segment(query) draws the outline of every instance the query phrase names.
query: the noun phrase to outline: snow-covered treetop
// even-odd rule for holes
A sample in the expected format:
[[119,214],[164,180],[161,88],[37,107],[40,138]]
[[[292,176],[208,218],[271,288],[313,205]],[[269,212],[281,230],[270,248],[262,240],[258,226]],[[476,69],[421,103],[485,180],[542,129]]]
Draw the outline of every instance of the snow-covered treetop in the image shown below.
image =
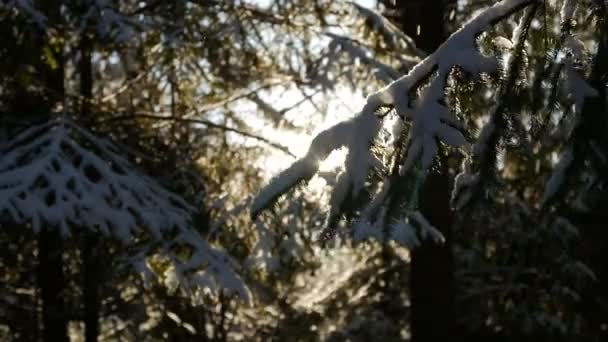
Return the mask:
[[[368,96],[366,103],[360,113],[352,119],[338,124],[319,134],[313,141],[307,155],[277,176],[258,194],[252,205],[251,212],[254,217],[273,203],[276,199],[295,185],[309,179],[317,173],[319,162],[327,157],[332,150],[345,147],[349,150],[345,165],[345,169],[334,188],[330,203],[331,207],[328,220],[328,225],[338,216],[346,199],[356,197],[372,168],[382,170],[383,166],[369,149],[380,130],[388,109],[394,109],[402,120],[411,120],[408,139],[408,151],[400,162],[401,166],[400,174],[405,175],[417,162],[424,171],[431,166],[438,150],[438,140],[452,147],[460,147],[467,143],[461,131],[462,125],[445,105],[444,94],[449,73],[455,66],[472,75],[497,72],[499,65],[496,57],[482,55],[476,44],[476,38],[498,21],[535,2],[535,0],[506,0],[498,3],[478,15],[453,34],[432,54],[421,61],[407,74]],[[369,206],[376,209],[385,201],[391,181],[386,179],[383,188]],[[410,216],[415,221],[422,222],[414,210]],[[410,94],[415,90],[420,90],[415,98],[410,98]],[[362,213],[370,212],[373,208]]]
[[[43,229],[58,229],[65,238],[74,230],[88,230],[120,241],[126,245],[138,245],[145,251],[128,260],[141,271],[147,274],[145,259],[149,254],[159,253],[172,261],[171,272],[181,279],[186,272],[198,271],[190,281],[205,287],[215,283],[246,295],[245,287],[233,270],[229,257],[206,242],[191,228],[191,216],[196,211],[179,196],[165,189],[152,179],[142,174],[122,156],[120,150],[109,141],[98,137],[84,128],[65,118],[58,118],[26,129],[0,147],[0,218],[20,224],[29,224],[36,233]],[[178,246],[187,246],[193,253],[185,263],[173,254]]]
[[187,226],[193,209],[178,196],[164,189],[151,179],[136,171],[111,143],[95,136],[83,128],[66,119],[57,119],[25,130],[3,147],[0,159],[0,213],[19,223],[30,221],[34,231],[38,232],[42,228],[58,228],[66,236],[73,227],[95,230],[127,243],[144,228],[150,236],[160,239],[165,232]]

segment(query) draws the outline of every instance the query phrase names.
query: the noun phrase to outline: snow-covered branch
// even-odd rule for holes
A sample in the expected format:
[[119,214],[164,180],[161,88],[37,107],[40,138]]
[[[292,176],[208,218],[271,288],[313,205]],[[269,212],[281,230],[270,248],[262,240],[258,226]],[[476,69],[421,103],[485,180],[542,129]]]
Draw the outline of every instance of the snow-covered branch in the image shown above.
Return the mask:
[[[247,296],[246,288],[236,273],[228,255],[210,245],[191,228],[191,216],[196,210],[179,196],[165,189],[152,179],[142,174],[122,156],[119,149],[109,141],[100,138],[70,120],[60,118],[26,129],[0,148],[0,220],[30,225],[36,234],[43,229],[58,229],[66,239],[74,230],[85,230],[118,240],[127,246],[135,246],[136,253],[144,246],[145,251],[128,258],[129,262],[145,274],[152,273],[145,261],[149,253],[160,253],[172,260],[172,268],[175,274],[195,273],[196,279],[188,278],[190,284],[198,278],[196,285],[204,286],[211,281],[206,278],[212,276],[217,284]],[[172,254],[181,247],[185,247],[193,252],[185,262]]]
[[[380,119],[373,113],[363,113],[350,120],[338,124],[318,134],[314,139],[305,157],[297,161],[288,168],[272,179],[269,184],[262,189],[255,198],[251,206],[251,215],[255,218],[259,213],[277,200],[280,196],[299,183],[307,181],[317,173],[320,161],[328,157],[331,152],[342,147],[365,146],[363,151],[368,151],[369,145],[380,127]],[[366,164],[356,166],[361,168],[351,183],[355,186],[355,191],[360,188],[367,174],[366,165],[368,168],[373,160],[369,154],[353,151],[346,159],[356,163],[360,161]]]
[[[386,113],[386,108],[394,109],[402,120],[410,119],[412,123],[409,132],[409,148],[402,162],[401,175],[405,174],[418,161],[424,171],[431,166],[438,150],[438,140],[450,146],[457,147],[464,145],[466,141],[460,130],[462,126],[445,105],[444,92],[448,75],[455,66],[471,74],[492,73],[498,71],[498,62],[495,57],[482,55],[476,45],[476,38],[494,24],[537,0],[505,0],[487,9],[449,37],[435,52],[420,62],[407,74],[368,96],[366,103],[361,111],[355,118],[337,125],[321,133],[314,139],[308,154],[281,173],[262,189],[253,202],[251,212],[254,217],[274,203],[276,199],[297,184],[311,178],[318,170],[318,163],[329,155],[332,150],[345,147],[349,150],[344,172],[340,177],[332,195],[329,221],[340,213],[342,204],[349,196],[355,197],[362,188],[371,168],[379,163],[371,153],[370,148],[378,134],[384,115],[376,115],[380,112]],[[419,91],[417,98],[410,98],[410,94],[417,90],[425,83],[429,84]],[[384,21],[377,23],[384,25]]]

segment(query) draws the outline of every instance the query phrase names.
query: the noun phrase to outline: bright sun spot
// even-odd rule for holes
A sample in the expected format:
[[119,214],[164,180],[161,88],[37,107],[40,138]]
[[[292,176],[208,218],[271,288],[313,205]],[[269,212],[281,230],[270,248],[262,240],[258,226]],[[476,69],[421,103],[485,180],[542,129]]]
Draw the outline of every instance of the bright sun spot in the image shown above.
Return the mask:
[[[310,128],[310,132],[296,132],[284,129],[276,128],[267,125],[261,128],[263,135],[269,139],[285,146],[295,155],[299,158],[305,156],[312,141],[318,133],[354,116],[366,101],[360,92],[353,93],[349,88],[338,88],[332,98],[327,104],[327,114],[319,116],[318,120],[304,121]],[[269,179],[288,167],[296,160],[292,157],[279,151],[271,151],[271,153],[260,160],[263,168],[268,172],[265,176]],[[320,162],[319,172],[328,172],[336,170],[344,165],[347,150],[343,148],[332,152],[326,159]],[[315,177],[307,184],[310,190],[319,191],[323,190],[326,184],[325,180],[321,177]],[[306,119],[314,109],[303,106],[301,110],[295,111],[289,117],[297,119]],[[291,102],[289,96],[282,95],[280,101]],[[280,108],[280,102],[276,103]]]
[[319,172],[326,172],[334,170],[339,167],[342,167],[344,164],[347,152],[348,151],[343,148],[332,152],[325,160],[320,163],[319,168]]

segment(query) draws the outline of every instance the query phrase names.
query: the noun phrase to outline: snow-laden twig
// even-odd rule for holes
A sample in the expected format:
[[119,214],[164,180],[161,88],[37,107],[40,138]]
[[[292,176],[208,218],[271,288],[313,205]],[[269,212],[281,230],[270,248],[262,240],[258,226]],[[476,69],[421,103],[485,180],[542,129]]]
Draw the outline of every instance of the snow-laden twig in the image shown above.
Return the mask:
[[[254,199],[250,209],[252,217],[256,217],[263,210],[274,203],[280,196],[299,183],[308,181],[318,172],[319,162],[325,159],[332,151],[344,147],[354,147],[347,156],[347,164],[362,168],[357,172],[352,172],[353,177],[352,181],[353,191],[360,189],[367,173],[366,167],[369,168],[374,161],[368,150],[370,142],[380,128],[380,121],[372,111],[358,115],[350,120],[338,124],[318,134],[313,140],[305,157],[297,161],[270,181],[270,183],[261,190]],[[343,180],[344,185],[351,182],[350,180]],[[360,148],[365,145],[364,151]]]

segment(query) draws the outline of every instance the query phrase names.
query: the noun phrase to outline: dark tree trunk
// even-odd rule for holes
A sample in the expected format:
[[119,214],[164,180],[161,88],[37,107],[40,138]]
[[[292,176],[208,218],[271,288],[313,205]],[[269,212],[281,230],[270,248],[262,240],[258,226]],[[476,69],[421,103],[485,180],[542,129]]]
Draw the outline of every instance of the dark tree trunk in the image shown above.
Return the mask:
[[82,252],[83,283],[85,340],[87,342],[96,342],[99,334],[99,319],[101,306],[99,293],[100,287],[100,266],[99,253],[97,253],[97,244],[98,240],[93,234],[87,232]]
[[37,273],[42,302],[43,340],[47,342],[65,342],[69,341],[67,331],[67,319],[64,306],[64,295],[65,281],[63,273],[62,248],[62,239],[58,231],[52,228],[50,229],[43,229],[40,233],[38,239],[38,253],[39,263]]
[[[590,282],[589,287],[582,293],[581,308],[586,321],[589,325],[588,329],[590,334],[599,340],[608,340],[608,318],[608,232],[606,228],[608,201],[608,190],[605,186],[601,190],[596,185],[598,189],[592,210],[585,212],[579,211],[571,213],[570,217],[575,224],[580,227],[582,246],[577,249],[577,256],[585,262],[594,272],[597,279]],[[583,107],[581,125],[574,131],[574,149],[575,155],[574,164],[578,169],[573,172],[578,174],[590,165],[585,163],[594,158],[596,162],[589,164],[595,167],[604,185],[608,183],[608,163],[592,156],[596,153],[591,150],[592,144],[605,155],[608,155],[608,109],[606,81],[608,77],[608,21],[602,21],[597,32],[598,40],[598,49],[593,64],[593,69],[588,83],[598,92],[598,96],[586,99]],[[597,1],[596,6],[600,7],[605,19],[608,14],[608,6]]]
[[[94,232],[85,231],[82,251],[83,293],[85,336],[85,342],[96,342],[99,334],[100,302],[100,268],[99,255],[97,246],[99,241],[96,237]],[[80,115],[85,122],[90,121],[92,95],[93,81],[91,56],[92,50],[92,42],[88,34],[87,30],[84,30],[80,42],[79,78],[81,102]]]
[[428,219],[431,224],[441,231],[446,239],[445,244],[437,244],[431,241],[426,241],[412,252],[410,283],[411,306],[412,310],[411,319],[412,341],[416,342],[433,341],[446,341],[454,337],[455,327],[453,262],[451,229],[453,224],[453,214],[450,208],[450,190],[452,185],[445,162],[444,160],[438,170],[430,171],[421,192],[420,201],[420,211]]
[[[447,160],[443,160],[434,171],[429,171],[420,196],[420,210],[430,223],[443,233],[446,239],[445,244],[436,244],[431,241],[425,241],[423,245],[412,251],[410,282],[411,317],[410,321],[412,341],[417,342],[453,340],[455,329],[453,264],[451,228],[453,224],[453,214],[450,207],[451,178],[446,165]],[[435,0],[394,1],[386,0],[385,4],[391,13],[390,19],[416,42],[417,47],[430,54],[446,39],[447,35],[444,19],[447,7],[447,1]]]
[[[15,47],[22,55],[22,59],[16,62],[15,69],[28,70],[36,70],[30,73],[34,78],[26,84],[14,81],[11,96],[7,101],[10,114],[24,122],[41,120],[48,117],[53,108],[62,102],[64,98],[64,68],[61,48],[51,47],[46,38],[45,33],[33,30],[25,33],[26,38],[17,43]],[[62,237],[55,227],[44,227],[37,237],[37,266],[35,274],[41,301],[42,340],[46,341],[59,342],[68,341],[67,326],[67,319],[64,306],[64,293],[65,283],[62,258],[63,250]],[[53,66],[45,57],[45,48],[49,48],[55,62]],[[32,91],[30,84],[34,84],[42,89],[42,92]]]
[[393,21],[398,27],[415,41],[416,46],[428,54],[432,53],[444,41],[447,36],[444,17],[446,17],[448,5],[452,0],[382,0],[388,10],[387,17]]
[[[39,253],[38,279],[42,300],[43,339],[47,342],[58,342],[69,341],[67,330],[68,321],[65,310],[64,298],[66,283],[63,272],[63,241],[57,227],[45,227],[40,233],[38,241]],[[65,97],[63,44],[51,44],[43,31],[36,35],[37,46],[33,49],[40,49],[38,53],[39,59],[36,64],[41,76],[40,83],[45,88],[41,98],[45,105],[42,115],[47,116],[53,110],[62,106]],[[50,25],[58,21],[61,16],[59,6],[55,3],[50,1],[41,3],[41,10],[46,13]],[[44,56],[43,47],[48,49],[55,63],[50,63]]]

